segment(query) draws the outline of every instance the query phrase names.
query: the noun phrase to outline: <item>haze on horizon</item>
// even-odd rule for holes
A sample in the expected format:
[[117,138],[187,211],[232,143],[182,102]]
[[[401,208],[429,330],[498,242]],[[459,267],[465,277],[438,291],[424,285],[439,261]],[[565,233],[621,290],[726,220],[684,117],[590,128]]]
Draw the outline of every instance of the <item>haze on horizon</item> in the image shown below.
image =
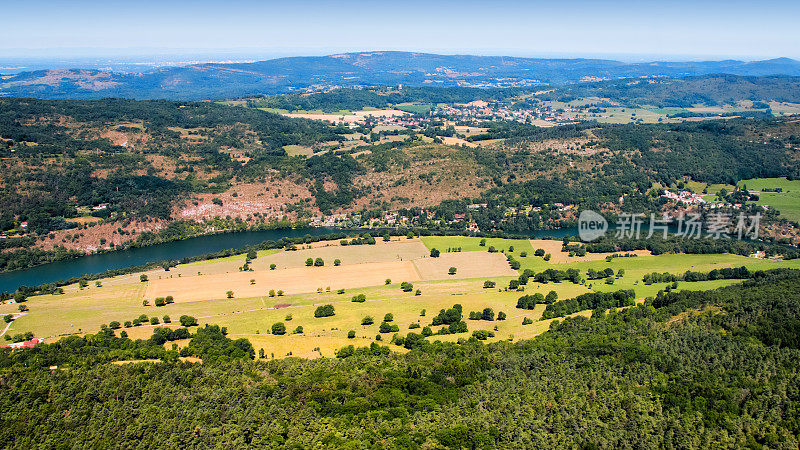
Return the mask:
[[683,59],[762,59],[778,57],[800,58],[800,30],[794,22],[800,15],[800,2],[769,0],[757,3],[738,0],[724,2],[679,0],[668,2],[619,0],[615,1],[573,1],[568,5],[552,2],[508,0],[490,3],[466,0],[388,2],[299,0],[294,2],[231,0],[223,3],[209,0],[157,2],[150,0],[135,2],[84,0],[65,2],[54,0],[34,0],[4,5],[4,35],[0,43],[0,58],[193,56],[270,59],[278,56],[322,55],[348,51],[393,50],[445,53],[547,57],[598,57],[626,60]]

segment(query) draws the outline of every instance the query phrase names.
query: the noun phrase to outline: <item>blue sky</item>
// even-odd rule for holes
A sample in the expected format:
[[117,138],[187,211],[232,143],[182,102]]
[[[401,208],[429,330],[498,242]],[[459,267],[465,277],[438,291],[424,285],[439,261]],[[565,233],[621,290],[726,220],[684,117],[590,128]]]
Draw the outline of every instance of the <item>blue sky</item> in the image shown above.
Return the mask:
[[216,1],[126,0],[0,0],[3,28],[0,38],[0,56],[96,56],[159,53],[203,53],[212,52],[260,55],[309,55],[362,50],[407,50],[445,53],[500,54],[527,56],[601,56],[625,59],[689,59],[731,57],[747,59],[784,56],[800,59],[800,1],[687,1],[551,1],[417,1],[265,1],[243,0]]

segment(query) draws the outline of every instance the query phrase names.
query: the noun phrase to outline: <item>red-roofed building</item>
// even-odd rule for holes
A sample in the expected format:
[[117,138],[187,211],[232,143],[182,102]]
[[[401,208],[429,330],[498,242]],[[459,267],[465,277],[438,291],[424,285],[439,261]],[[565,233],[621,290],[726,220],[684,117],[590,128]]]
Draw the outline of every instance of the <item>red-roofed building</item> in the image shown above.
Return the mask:
[[22,348],[32,348],[34,347],[43,340],[38,338],[33,338],[33,339],[25,341],[9,344],[5,344],[0,347],[7,348],[13,348],[17,349]]

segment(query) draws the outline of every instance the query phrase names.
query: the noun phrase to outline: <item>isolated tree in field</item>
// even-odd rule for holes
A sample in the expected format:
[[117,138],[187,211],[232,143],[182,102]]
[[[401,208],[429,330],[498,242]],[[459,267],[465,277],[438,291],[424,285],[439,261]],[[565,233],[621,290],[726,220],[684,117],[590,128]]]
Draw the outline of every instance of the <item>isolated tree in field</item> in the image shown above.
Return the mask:
[[285,321],[289,321],[293,320],[293,318],[292,314],[287,314],[285,317]]
[[457,271],[457,268],[455,267],[450,267],[448,271],[449,275],[455,275]]
[[363,294],[359,294],[352,297],[351,301],[354,302],[360,302],[358,303],[365,302],[366,300],[366,295],[362,293]]
[[527,253],[526,251],[522,251],[521,253],[520,251],[520,257],[527,257]]
[[119,329],[121,326],[120,322],[116,321],[113,321],[109,323],[109,327],[112,329]]
[[318,257],[318,258],[315,259],[314,264],[315,267],[319,267],[324,266],[324,261],[323,259]]
[[436,258],[440,256],[440,252],[438,249],[434,248],[432,248],[430,252],[430,256],[434,258]]
[[275,270],[277,266],[275,265],[277,264],[272,263],[272,265],[271,263],[269,267],[270,269],[271,270]]
[[179,319],[179,322],[181,326],[186,327],[196,326],[198,324],[197,319],[191,316],[186,315],[182,315]]
[[400,286],[401,286],[402,291],[407,292],[409,292],[413,290],[413,284],[409,282],[402,282]]
[[142,274],[141,276],[140,274],[140,282],[147,282],[148,280],[148,276],[146,274]]
[[161,307],[166,305],[166,301],[165,298],[161,297],[157,297],[156,299],[155,297],[154,303],[156,307]]
[[481,239],[479,243],[479,246],[484,247],[486,246],[486,239]]
[[127,328],[129,328],[133,326],[133,323],[130,321],[125,321],[124,323],[124,327]]
[[286,328],[283,322],[278,322],[273,324],[271,328],[272,334],[277,335],[284,335],[286,332]]
[[335,267],[336,266],[340,266],[341,264],[341,260],[339,259],[335,259],[333,263]]
[[277,296],[279,296],[279,297],[284,295],[284,291],[282,290],[278,290],[277,292]]
[[533,323],[532,319],[525,317],[524,319],[523,317],[522,325],[528,325]]
[[149,306],[149,301],[145,299],[145,300],[142,301],[142,305],[146,307],[147,306]]
[[296,334],[302,334],[304,331],[303,326],[297,326],[294,331],[293,333]]
[[234,292],[230,290],[226,292],[226,295],[229,300],[230,299],[234,297]]
[[493,246],[489,246],[488,251],[489,253],[493,253],[497,252],[496,248]]
[[356,334],[354,330],[349,330],[347,336],[350,339],[356,338],[355,337]]
[[392,313],[389,313],[385,314],[383,321],[386,322],[391,322],[395,319],[394,318]]
[[255,279],[250,279],[250,284],[253,285],[257,282],[256,281]]
[[153,325],[157,325],[161,322],[160,321],[158,317],[154,317],[150,318],[150,324]]
[[486,307],[482,312],[482,320],[491,321],[493,321],[495,317],[495,314],[492,308]]
[[171,320],[170,316],[166,315],[164,317],[163,315],[162,321],[165,323],[171,323]]
[[373,317],[369,316],[366,316],[362,319],[361,324],[364,325],[371,325],[375,322],[374,321]]
[[551,255],[552,254],[548,253],[543,257],[544,261],[550,261],[551,257]]
[[509,253],[513,253],[515,249],[513,245],[510,245],[508,251]]
[[541,248],[539,248],[534,251],[534,255],[538,257],[543,257],[545,254],[545,250]]
[[313,266],[314,261],[313,258],[310,257],[306,259],[305,264],[307,266]]
[[18,305],[18,311],[22,312],[26,312],[28,311],[28,307],[25,305],[22,304]]
[[4,321],[5,323],[9,323],[13,321],[13,315],[11,314],[6,314],[4,317]]
[[422,309],[420,312],[420,316],[424,316],[422,317],[426,316],[426,309]]
[[417,289],[415,292],[415,296],[421,296],[422,293],[420,289]]
[[390,281],[392,280],[387,278],[385,281],[385,285],[390,285],[392,281]]
[[271,297],[275,297],[275,290],[271,290],[268,292],[268,296]]
[[502,312],[498,312],[497,316],[497,320],[500,321],[505,320],[507,316],[506,317],[506,313]]
[[496,286],[496,282],[488,280],[486,280],[483,285],[483,288],[493,288]]
[[165,297],[165,302],[166,304],[170,304],[174,303],[174,297],[170,295],[169,295]]
[[315,311],[314,316],[318,318],[323,317],[329,317],[335,315],[335,310],[333,305],[327,304],[329,305],[323,305],[318,307]]

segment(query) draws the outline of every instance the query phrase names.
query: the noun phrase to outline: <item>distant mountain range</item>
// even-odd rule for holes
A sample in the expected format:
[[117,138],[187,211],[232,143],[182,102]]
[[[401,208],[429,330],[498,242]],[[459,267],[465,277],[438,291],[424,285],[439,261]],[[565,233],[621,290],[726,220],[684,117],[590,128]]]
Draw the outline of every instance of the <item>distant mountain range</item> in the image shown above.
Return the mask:
[[489,56],[448,55],[402,52],[364,52],[315,57],[288,57],[250,63],[204,64],[165,68],[143,73],[122,73],[85,69],[64,69],[42,70],[0,76],[0,96],[27,97],[54,99],[95,99],[113,97],[140,99],[159,99],[198,100],[293,92],[337,86],[345,87],[393,85],[503,87],[547,85],[561,85],[610,79],[645,77],[682,77],[712,74],[725,74],[755,76],[768,75],[800,75],[800,61],[784,58],[756,61],[726,60],[722,61],[626,63],[612,60],[590,59],[549,59]]

